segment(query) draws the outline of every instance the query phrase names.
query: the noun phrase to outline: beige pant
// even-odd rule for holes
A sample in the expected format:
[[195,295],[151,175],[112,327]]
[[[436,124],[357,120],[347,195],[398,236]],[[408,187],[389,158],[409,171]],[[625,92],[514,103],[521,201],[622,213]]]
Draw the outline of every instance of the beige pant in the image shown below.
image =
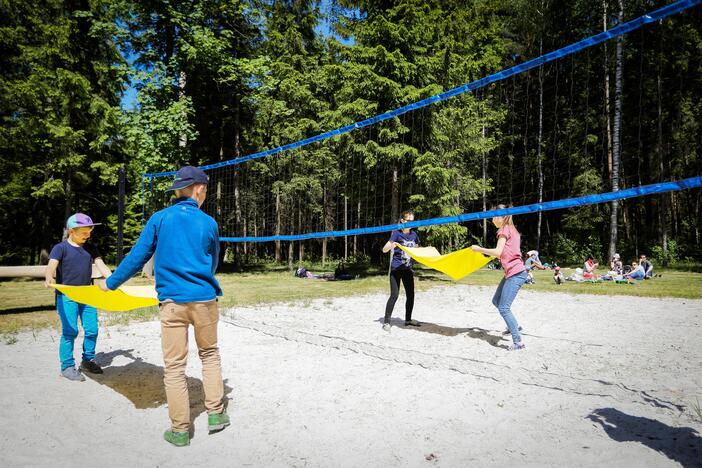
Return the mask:
[[185,372],[188,353],[188,325],[193,325],[199,356],[202,362],[203,382],[206,409],[209,414],[222,412],[224,408],[224,393],[220,357],[217,342],[217,328],[219,316],[216,300],[204,303],[193,302],[184,304],[163,303],[160,308],[161,336],[165,367],[164,381],[169,412],[173,432],[187,432],[190,425],[190,407],[188,390]]

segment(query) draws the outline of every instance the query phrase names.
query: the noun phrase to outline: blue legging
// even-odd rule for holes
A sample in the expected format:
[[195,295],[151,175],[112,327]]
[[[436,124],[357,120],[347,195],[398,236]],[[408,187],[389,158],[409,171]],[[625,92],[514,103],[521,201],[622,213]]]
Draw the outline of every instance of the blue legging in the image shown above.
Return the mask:
[[62,294],[58,294],[56,298],[57,302],[57,308],[62,327],[62,334],[60,342],[59,353],[62,370],[76,365],[73,354],[74,350],[74,341],[78,334],[78,319],[79,317],[84,331],[83,349],[82,360],[87,361],[94,359],[98,328],[97,310],[91,306],[75,302]]

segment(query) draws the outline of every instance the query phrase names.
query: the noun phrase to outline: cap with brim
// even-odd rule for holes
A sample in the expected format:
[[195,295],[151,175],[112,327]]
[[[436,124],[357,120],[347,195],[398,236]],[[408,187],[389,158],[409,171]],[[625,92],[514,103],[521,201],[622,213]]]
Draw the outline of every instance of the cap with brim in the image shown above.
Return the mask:
[[68,218],[66,225],[67,228],[72,229],[83,227],[89,227],[103,224],[101,223],[94,223],[90,217],[85,214],[81,213],[76,213]]
[[180,190],[186,188],[194,184],[207,184],[209,179],[205,172],[196,167],[190,166],[185,166],[178,170],[172,185],[167,191]]
[[538,252],[535,250],[531,250],[527,252],[528,257],[529,256],[533,255],[537,255]]

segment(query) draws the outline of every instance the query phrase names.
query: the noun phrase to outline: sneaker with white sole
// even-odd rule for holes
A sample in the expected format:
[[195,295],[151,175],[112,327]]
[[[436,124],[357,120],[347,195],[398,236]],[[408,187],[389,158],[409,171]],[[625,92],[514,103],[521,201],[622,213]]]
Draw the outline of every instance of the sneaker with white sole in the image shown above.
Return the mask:
[[384,323],[382,327],[383,330],[389,333],[391,329],[391,327],[390,323]]
[[214,413],[208,415],[208,429],[210,433],[223,430],[226,427],[230,425],[230,419],[228,415],[224,412],[220,413]]
[[522,342],[518,342],[513,344],[507,348],[510,351],[522,350],[526,348],[525,344]]
[[68,379],[68,380],[77,381],[85,381],[85,377],[74,367],[70,367],[63,369],[61,372],[61,376]]

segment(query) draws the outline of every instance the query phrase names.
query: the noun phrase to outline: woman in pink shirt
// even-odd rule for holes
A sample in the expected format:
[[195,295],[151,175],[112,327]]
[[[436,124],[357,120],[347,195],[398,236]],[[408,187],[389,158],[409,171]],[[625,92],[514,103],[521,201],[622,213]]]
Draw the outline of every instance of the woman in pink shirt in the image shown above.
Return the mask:
[[[492,301],[505,321],[513,338],[513,345],[508,349],[513,350],[525,349],[525,345],[522,341],[517,321],[511,311],[511,305],[520,289],[527,279],[527,273],[522,258],[520,248],[520,235],[513,223],[512,215],[493,217],[492,221],[498,229],[497,236],[497,246],[491,250],[477,245],[470,246],[473,251],[499,258],[504,272],[504,277],[499,284]],[[507,207],[501,204],[495,209],[504,209]]]

